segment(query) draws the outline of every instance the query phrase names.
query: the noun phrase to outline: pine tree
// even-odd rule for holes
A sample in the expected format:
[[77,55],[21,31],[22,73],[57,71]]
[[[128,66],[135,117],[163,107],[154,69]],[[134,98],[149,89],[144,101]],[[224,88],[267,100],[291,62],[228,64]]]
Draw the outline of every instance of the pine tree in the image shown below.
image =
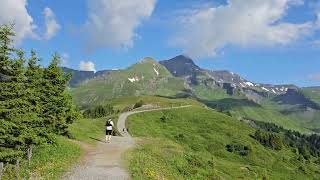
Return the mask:
[[37,114],[32,109],[32,105],[29,100],[31,92],[27,90],[24,62],[25,64],[24,52],[21,50],[17,50],[9,46],[13,35],[11,26],[5,26],[0,28],[0,35],[1,33],[0,43],[1,55],[0,53],[1,70],[2,77],[0,83],[0,122],[1,120],[0,129],[0,142],[1,146],[0,151],[0,161],[11,162],[22,157],[25,153],[26,148],[33,144],[37,144],[41,138],[38,137],[38,133],[32,128],[33,124],[37,119]]
[[43,135],[45,131],[45,129],[43,129],[44,125],[43,120],[40,116],[41,112],[41,90],[40,90],[43,80],[42,78],[43,74],[43,68],[37,63],[40,61],[36,53],[32,49],[31,54],[31,56],[28,61],[26,73],[25,72],[26,80],[26,86],[28,94],[28,100],[32,105],[32,111],[36,113],[37,113],[37,121],[33,122],[33,128],[38,128],[38,131],[41,131]]
[[67,87],[71,75],[65,75],[60,67],[58,67],[60,58],[56,53],[53,57],[53,60],[47,68],[43,68],[37,64],[39,60],[34,50],[31,53],[31,57],[28,61],[27,67],[25,67],[25,58],[23,50],[17,50],[11,47],[13,34],[11,25],[0,26],[0,162],[13,162],[17,159],[21,158],[26,154],[26,150],[31,146],[47,142],[52,142],[52,134],[60,134],[64,135],[68,133],[68,124],[72,123],[78,115]]
[[51,62],[49,66],[44,70],[43,75],[42,98],[41,103],[42,101],[42,112],[45,123],[49,131],[58,134],[67,134],[68,124],[71,124],[78,115],[73,104],[72,99],[68,91],[68,82],[72,76],[68,75],[65,75],[61,68],[58,66],[60,62],[60,57],[58,54],[54,54]]
[[20,151],[14,151],[14,148],[16,148],[16,143],[18,140],[19,134],[19,130],[16,124],[13,119],[14,113],[11,108],[14,102],[12,101],[17,95],[13,90],[15,87],[12,76],[14,74],[13,67],[13,63],[10,58],[10,56],[15,50],[11,46],[12,40],[9,38],[15,35],[12,32],[12,26],[5,25],[0,27],[0,74],[1,78],[0,85],[0,161],[6,161],[4,162],[12,161],[14,157],[17,157],[23,153]]

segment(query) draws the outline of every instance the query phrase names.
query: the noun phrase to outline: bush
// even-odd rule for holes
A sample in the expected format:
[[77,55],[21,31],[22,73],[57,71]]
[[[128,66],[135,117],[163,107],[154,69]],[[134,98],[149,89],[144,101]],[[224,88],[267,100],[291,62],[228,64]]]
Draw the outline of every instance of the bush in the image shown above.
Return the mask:
[[115,112],[114,107],[112,105],[108,104],[104,106],[100,105],[96,107],[89,109],[88,109],[83,112],[83,116],[86,118],[98,118],[103,117],[114,114]]
[[120,112],[124,113],[122,112],[128,112],[133,110],[133,106],[127,106]]
[[266,132],[258,130],[255,133],[254,138],[258,141],[263,145],[267,147],[269,147],[275,150],[281,150],[283,146],[283,141],[282,137],[278,134],[270,132]]
[[251,147],[239,144],[230,144],[226,145],[226,147],[227,151],[238,154],[242,156],[247,156],[251,151]]
[[178,141],[184,141],[185,140],[185,136],[184,135],[180,133],[180,134],[174,136],[174,138]]
[[137,104],[136,102],[133,108],[135,109],[140,107],[145,104],[144,103],[141,99],[139,102],[138,100]]

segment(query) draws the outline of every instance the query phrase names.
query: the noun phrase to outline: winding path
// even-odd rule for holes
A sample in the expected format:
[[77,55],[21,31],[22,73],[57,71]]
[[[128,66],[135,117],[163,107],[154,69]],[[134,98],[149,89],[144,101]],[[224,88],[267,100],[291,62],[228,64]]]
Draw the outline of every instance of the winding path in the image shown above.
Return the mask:
[[81,146],[86,152],[84,157],[80,164],[73,168],[71,172],[66,173],[63,179],[72,180],[123,180],[131,179],[124,162],[122,156],[127,150],[135,146],[135,141],[133,137],[126,131],[122,131],[127,128],[125,126],[127,117],[133,114],[145,112],[162,110],[182,108],[190,107],[192,105],[187,105],[185,106],[174,107],[164,108],[150,109],[135,111],[127,112],[120,114],[117,124],[117,128],[120,133],[123,137],[112,137],[111,143],[106,143],[102,140],[99,140],[96,147],[93,148],[83,143],[79,142]]

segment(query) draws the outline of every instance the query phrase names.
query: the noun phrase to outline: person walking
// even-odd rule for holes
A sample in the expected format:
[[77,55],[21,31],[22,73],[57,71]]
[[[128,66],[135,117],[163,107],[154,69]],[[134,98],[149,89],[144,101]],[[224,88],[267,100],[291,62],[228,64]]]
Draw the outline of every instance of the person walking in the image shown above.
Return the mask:
[[106,123],[106,143],[110,143],[113,130],[114,123],[113,123],[112,119],[109,119]]

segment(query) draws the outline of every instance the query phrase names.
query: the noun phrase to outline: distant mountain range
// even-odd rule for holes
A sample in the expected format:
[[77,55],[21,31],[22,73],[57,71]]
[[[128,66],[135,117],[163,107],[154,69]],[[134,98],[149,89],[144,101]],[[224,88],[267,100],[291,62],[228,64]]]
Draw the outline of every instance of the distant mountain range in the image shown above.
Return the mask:
[[[171,59],[157,62],[151,58],[146,58],[136,65],[141,64],[144,62],[149,62],[150,66],[149,68],[152,70],[151,74],[155,75],[159,75],[155,68],[154,69],[155,63],[159,68],[161,65],[170,72],[167,76],[171,76],[179,78],[184,81],[184,87],[178,89],[184,92],[190,90],[192,91],[192,87],[199,86],[214,90],[215,89],[222,89],[229,95],[242,95],[255,102],[259,103],[263,98],[285,94],[289,91],[291,95],[293,90],[298,95],[303,95],[303,93],[298,93],[301,89],[294,85],[283,85],[261,84],[250,81],[243,78],[237,74],[226,70],[216,71],[204,69],[197,66],[191,58],[183,55],[179,55]],[[126,70],[104,70],[96,72],[90,71],[82,71],[74,70],[69,68],[63,67],[64,72],[73,74],[72,78],[69,85],[74,88],[84,83],[93,79],[101,79],[101,77],[107,78],[110,75],[117,72],[123,72]],[[136,83],[144,79],[144,72],[147,69],[141,69],[127,77],[121,78],[124,82]],[[147,82],[145,85],[149,87]],[[137,90],[136,94],[140,94]],[[130,66],[128,69],[132,69]],[[307,97],[303,97],[302,99]]]
[[[298,87],[294,85],[281,85],[261,84],[255,83],[244,79],[237,74],[229,71],[223,70],[219,71],[215,71],[203,69],[196,65],[192,59],[183,55],[180,55],[168,60],[159,61],[159,63],[167,68],[173,76],[178,77],[182,77],[187,79],[191,82],[197,83],[194,80],[197,75],[204,74],[213,80],[218,85],[223,86],[224,83],[230,84],[230,87],[235,88],[239,88],[244,90],[249,89],[256,91],[268,93],[280,94],[286,92],[289,88],[294,89],[298,89]],[[73,87],[85,81],[104,75],[111,73],[116,70],[104,70],[95,72],[91,71],[82,71],[71,69],[66,67],[62,67],[64,72],[73,74],[73,76],[70,82],[70,86]]]
[[85,71],[75,70],[70,68],[64,67],[62,67],[63,71],[66,73],[70,73],[72,74],[72,78],[69,83],[69,84],[71,87],[75,87],[77,85],[87,80],[95,78],[105,74],[111,73],[114,70],[104,70],[95,72],[93,71]]
[[320,88],[315,87],[309,88],[300,88],[294,85],[276,85],[256,83],[245,79],[235,73],[223,70],[219,71],[214,71],[201,68],[194,63],[193,60],[185,56],[181,55],[168,60],[156,61],[149,57],[143,59],[139,62],[125,69],[115,70],[108,70],[93,72],[79,71],[67,68],[62,69],[67,73],[72,73],[73,75],[70,85],[72,94],[77,105],[82,109],[100,104],[109,103],[113,98],[123,97],[142,96],[146,95],[153,96],[159,96],[173,98],[184,98],[189,97],[197,100],[205,104],[210,107],[241,119],[246,118],[253,119],[261,121],[274,122],[282,126],[287,126],[293,129],[307,128],[302,131],[309,131],[306,129],[320,129]]

